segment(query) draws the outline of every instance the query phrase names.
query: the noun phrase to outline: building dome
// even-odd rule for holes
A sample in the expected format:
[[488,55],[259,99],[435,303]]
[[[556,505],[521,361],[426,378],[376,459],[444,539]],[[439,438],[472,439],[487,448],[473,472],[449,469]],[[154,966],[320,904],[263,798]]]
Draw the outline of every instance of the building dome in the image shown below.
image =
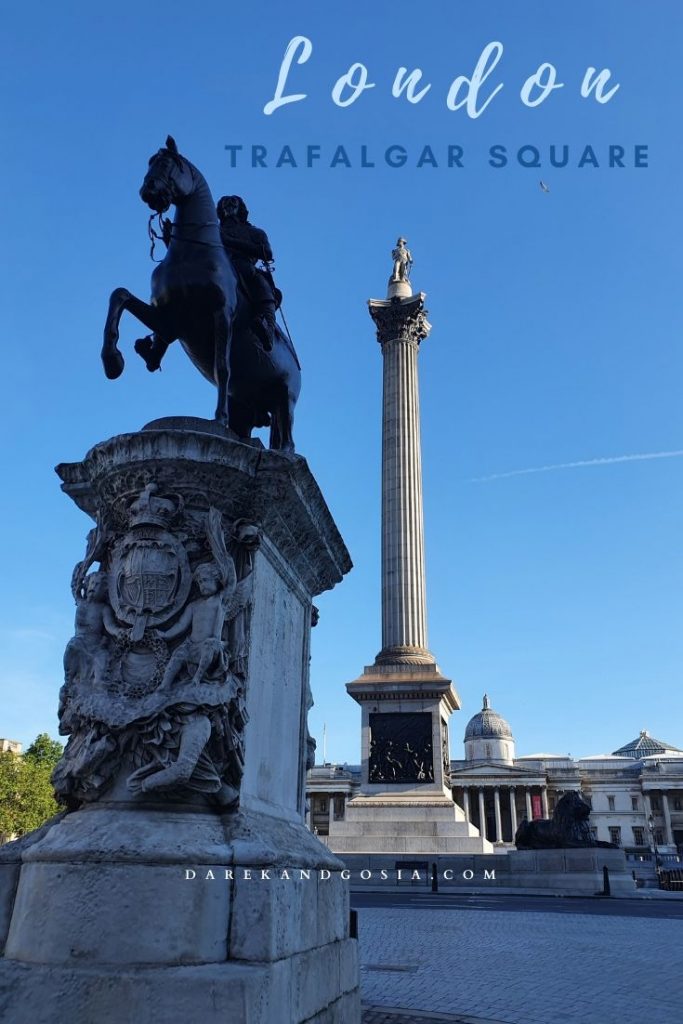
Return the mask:
[[683,753],[679,749],[660,741],[649,735],[646,729],[641,731],[638,737],[612,753],[616,756],[622,756],[637,759],[660,754]]
[[465,740],[476,738],[496,738],[513,739],[510,725],[501,715],[491,708],[488,694],[483,697],[483,709],[471,718],[466,728],[465,735]]
[[514,741],[510,725],[501,715],[491,708],[488,695],[484,694],[482,710],[472,717],[466,728],[464,740],[465,744],[465,756],[467,761],[499,761],[510,763],[514,760]]

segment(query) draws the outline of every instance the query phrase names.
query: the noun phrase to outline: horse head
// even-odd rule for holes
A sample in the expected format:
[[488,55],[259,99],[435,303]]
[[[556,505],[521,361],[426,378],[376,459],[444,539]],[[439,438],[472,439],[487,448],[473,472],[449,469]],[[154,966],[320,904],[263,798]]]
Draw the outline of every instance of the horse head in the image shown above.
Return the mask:
[[169,134],[165,146],[160,149],[149,159],[149,167],[140,190],[141,199],[156,213],[165,213],[172,204],[177,205],[194,192],[196,184],[192,167],[179,153],[174,139]]

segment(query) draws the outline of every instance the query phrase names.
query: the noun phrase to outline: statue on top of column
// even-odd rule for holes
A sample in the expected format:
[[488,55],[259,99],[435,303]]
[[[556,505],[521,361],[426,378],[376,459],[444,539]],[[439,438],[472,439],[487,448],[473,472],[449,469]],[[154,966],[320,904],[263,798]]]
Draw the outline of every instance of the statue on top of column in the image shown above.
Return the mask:
[[407,240],[400,236],[397,241],[396,246],[392,251],[392,258],[394,262],[391,280],[391,282],[397,282],[408,281],[410,276],[410,272],[413,262],[412,256],[407,246]]

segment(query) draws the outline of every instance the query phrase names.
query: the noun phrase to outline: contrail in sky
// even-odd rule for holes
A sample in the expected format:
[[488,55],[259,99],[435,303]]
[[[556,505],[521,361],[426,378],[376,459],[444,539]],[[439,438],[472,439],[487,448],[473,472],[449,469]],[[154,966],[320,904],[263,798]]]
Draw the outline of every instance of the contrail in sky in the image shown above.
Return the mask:
[[561,464],[557,464],[514,470],[470,479],[468,482],[488,482],[523,475],[535,474],[571,468],[608,465],[619,463],[635,461],[643,461],[667,458],[683,457],[683,450],[674,450],[651,453],[630,454],[618,456],[596,458],[576,461]]

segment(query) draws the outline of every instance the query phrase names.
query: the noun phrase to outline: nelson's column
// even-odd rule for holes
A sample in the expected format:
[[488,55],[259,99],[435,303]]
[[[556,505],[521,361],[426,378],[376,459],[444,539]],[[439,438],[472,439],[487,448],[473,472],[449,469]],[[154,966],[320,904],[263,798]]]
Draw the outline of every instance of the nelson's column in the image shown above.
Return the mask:
[[453,802],[449,785],[448,719],[461,704],[453,683],[442,675],[427,645],[421,452],[417,365],[418,351],[430,330],[422,292],[413,295],[410,280],[412,257],[402,237],[392,252],[393,266],[386,299],[369,299],[369,312],[376,326],[383,359],[382,504],[382,647],[374,662],[359,678],[347,684],[347,691],[362,707],[362,780],[360,794],[347,804],[345,821],[330,822],[329,848],[340,854],[451,853],[493,853],[493,847],[466,818],[461,808]]

